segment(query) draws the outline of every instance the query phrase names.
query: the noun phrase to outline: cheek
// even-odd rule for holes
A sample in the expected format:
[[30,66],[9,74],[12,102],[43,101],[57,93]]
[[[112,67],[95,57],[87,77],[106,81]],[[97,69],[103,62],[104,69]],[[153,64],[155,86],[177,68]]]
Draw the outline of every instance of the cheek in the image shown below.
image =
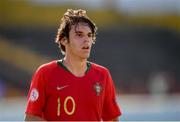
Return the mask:
[[72,41],[72,45],[75,47],[81,47],[81,46],[83,43],[83,39],[81,39],[77,38],[79,39],[75,39]]
[[75,51],[79,51],[81,48],[80,49],[80,44],[76,42],[72,42],[68,45],[70,45],[71,50]]

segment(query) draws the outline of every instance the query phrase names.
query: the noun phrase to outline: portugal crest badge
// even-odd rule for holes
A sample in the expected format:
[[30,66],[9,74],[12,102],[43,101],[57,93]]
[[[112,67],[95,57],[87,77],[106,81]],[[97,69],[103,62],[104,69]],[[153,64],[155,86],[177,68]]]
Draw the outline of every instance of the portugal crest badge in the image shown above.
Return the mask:
[[98,82],[97,81],[94,85],[94,89],[96,93],[97,97],[98,96],[101,94],[102,90],[102,85]]

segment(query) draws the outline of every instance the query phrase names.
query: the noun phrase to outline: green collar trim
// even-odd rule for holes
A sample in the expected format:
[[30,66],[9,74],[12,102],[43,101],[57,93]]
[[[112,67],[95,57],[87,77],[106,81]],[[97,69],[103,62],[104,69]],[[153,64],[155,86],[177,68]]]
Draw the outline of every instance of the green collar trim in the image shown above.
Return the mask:
[[[64,60],[62,59],[60,60],[59,61],[58,59],[57,64],[62,67],[67,71],[71,73],[71,72],[63,63]],[[91,64],[91,63],[87,61],[87,68],[85,74],[90,70]]]

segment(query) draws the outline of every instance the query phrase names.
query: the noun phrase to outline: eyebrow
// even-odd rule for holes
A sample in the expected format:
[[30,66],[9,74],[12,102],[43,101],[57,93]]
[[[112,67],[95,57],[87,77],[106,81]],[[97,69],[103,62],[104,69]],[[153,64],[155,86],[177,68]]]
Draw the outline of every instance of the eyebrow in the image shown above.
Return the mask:
[[75,31],[75,33],[84,33],[80,31],[79,31]]
[[[75,31],[76,34],[82,34],[84,32],[80,31]],[[89,32],[88,35],[93,33],[91,32]]]

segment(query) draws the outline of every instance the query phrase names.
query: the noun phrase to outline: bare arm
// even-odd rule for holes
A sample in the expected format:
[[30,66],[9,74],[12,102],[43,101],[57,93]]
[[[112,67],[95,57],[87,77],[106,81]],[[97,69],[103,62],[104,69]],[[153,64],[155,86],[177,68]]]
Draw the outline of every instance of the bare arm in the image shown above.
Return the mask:
[[119,117],[117,117],[112,120],[113,121],[119,121]]
[[25,119],[25,121],[46,121],[40,117],[34,115],[28,114],[26,114]]

